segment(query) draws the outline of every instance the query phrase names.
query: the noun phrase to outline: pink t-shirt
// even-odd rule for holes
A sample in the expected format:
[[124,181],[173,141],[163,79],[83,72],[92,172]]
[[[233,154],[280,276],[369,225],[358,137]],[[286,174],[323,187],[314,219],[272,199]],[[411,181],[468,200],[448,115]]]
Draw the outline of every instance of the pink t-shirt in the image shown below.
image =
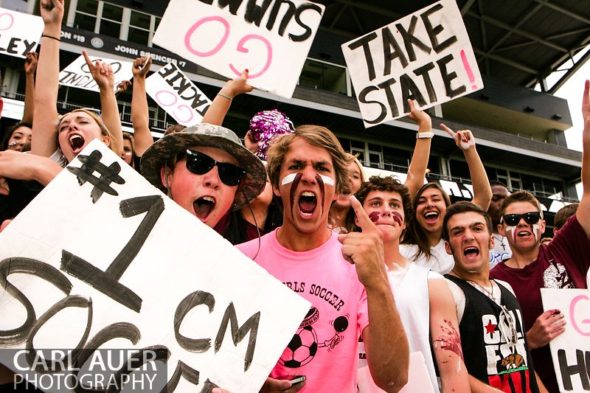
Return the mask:
[[358,340],[363,330],[368,324],[367,293],[358,278],[355,266],[344,259],[341,252],[341,245],[334,233],[326,243],[315,249],[304,252],[294,252],[280,245],[277,239],[276,230],[260,238],[260,248],[258,252],[259,240],[255,239],[237,246],[243,253],[251,258],[257,254],[255,261],[291,289],[312,303],[312,307],[287,348],[286,348],[270,376],[274,378],[285,379],[300,375],[306,376],[306,384],[301,392],[356,392],[355,380],[358,356]]

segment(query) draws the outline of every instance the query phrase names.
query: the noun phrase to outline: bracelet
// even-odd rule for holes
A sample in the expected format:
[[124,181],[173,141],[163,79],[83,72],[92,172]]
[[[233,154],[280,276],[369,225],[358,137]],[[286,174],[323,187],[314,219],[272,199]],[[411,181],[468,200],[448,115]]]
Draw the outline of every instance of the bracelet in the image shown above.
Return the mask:
[[232,98],[232,97],[226,95],[221,93],[218,93],[217,95],[226,99],[230,101],[234,100]]
[[416,138],[419,139],[429,139],[433,138],[435,134],[431,131],[427,132],[419,132],[416,134]]
[[53,39],[53,40],[60,41],[60,38],[59,38],[52,36],[44,34],[42,34],[41,37],[44,38],[42,37]]

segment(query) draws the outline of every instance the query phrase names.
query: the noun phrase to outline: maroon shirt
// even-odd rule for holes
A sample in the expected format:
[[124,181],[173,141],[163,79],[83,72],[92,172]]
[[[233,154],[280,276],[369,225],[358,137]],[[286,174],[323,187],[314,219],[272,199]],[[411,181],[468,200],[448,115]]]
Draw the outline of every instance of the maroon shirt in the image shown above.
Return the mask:
[[[566,223],[550,243],[541,246],[536,260],[523,268],[511,268],[504,263],[500,263],[490,271],[490,278],[498,279],[508,282],[512,287],[521,306],[526,330],[530,329],[543,310],[540,288],[587,288],[586,281],[586,273],[590,266],[590,240],[574,214]],[[532,351],[533,361],[538,374],[549,391],[554,393],[559,391],[552,362],[549,345]]]

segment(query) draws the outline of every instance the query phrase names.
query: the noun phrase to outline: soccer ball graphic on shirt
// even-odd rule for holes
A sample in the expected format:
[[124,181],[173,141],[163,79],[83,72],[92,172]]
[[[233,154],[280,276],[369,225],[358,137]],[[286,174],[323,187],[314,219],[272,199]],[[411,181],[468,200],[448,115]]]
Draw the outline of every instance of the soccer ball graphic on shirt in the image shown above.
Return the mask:
[[331,322],[335,330],[334,336],[321,342],[318,341],[317,334],[312,325],[319,319],[319,312],[317,308],[312,307],[306,316],[279,360],[280,365],[290,368],[298,368],[306,365],[314,358],[319,348],[328,348],[328,352],[336,347],[341,341],[343,337],[340,333],[344,332],[348,326],[348,316],[340,316]]
[[292,339],[279,360],[280,364],[286,367],[293,368],[298,368],[307,364],[313,359],[318,349],[317,336],[315,331],[311,325],[305,325],[307,326],[300,327]]

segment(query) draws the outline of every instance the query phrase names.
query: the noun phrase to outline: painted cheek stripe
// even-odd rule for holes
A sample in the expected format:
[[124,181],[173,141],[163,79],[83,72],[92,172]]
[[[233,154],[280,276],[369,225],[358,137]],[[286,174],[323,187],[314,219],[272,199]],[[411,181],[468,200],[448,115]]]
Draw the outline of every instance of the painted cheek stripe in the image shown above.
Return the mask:
[[281,185],[283,185],[283,186],[293,182],[295,179],[297,175],[301,175],[296,173],[292,173],[287,175],[281,180]]
[[319,175],[319,177],[324,181],[322,182],[326,185],[333,186],[331,187],[335,186],[335,181],[331,177],[324,175]]
[[507,226],[506,231],[507,229],[507,232],[511,233],[512,239],[513,239],[513,243],[516,243],[516,226]]

